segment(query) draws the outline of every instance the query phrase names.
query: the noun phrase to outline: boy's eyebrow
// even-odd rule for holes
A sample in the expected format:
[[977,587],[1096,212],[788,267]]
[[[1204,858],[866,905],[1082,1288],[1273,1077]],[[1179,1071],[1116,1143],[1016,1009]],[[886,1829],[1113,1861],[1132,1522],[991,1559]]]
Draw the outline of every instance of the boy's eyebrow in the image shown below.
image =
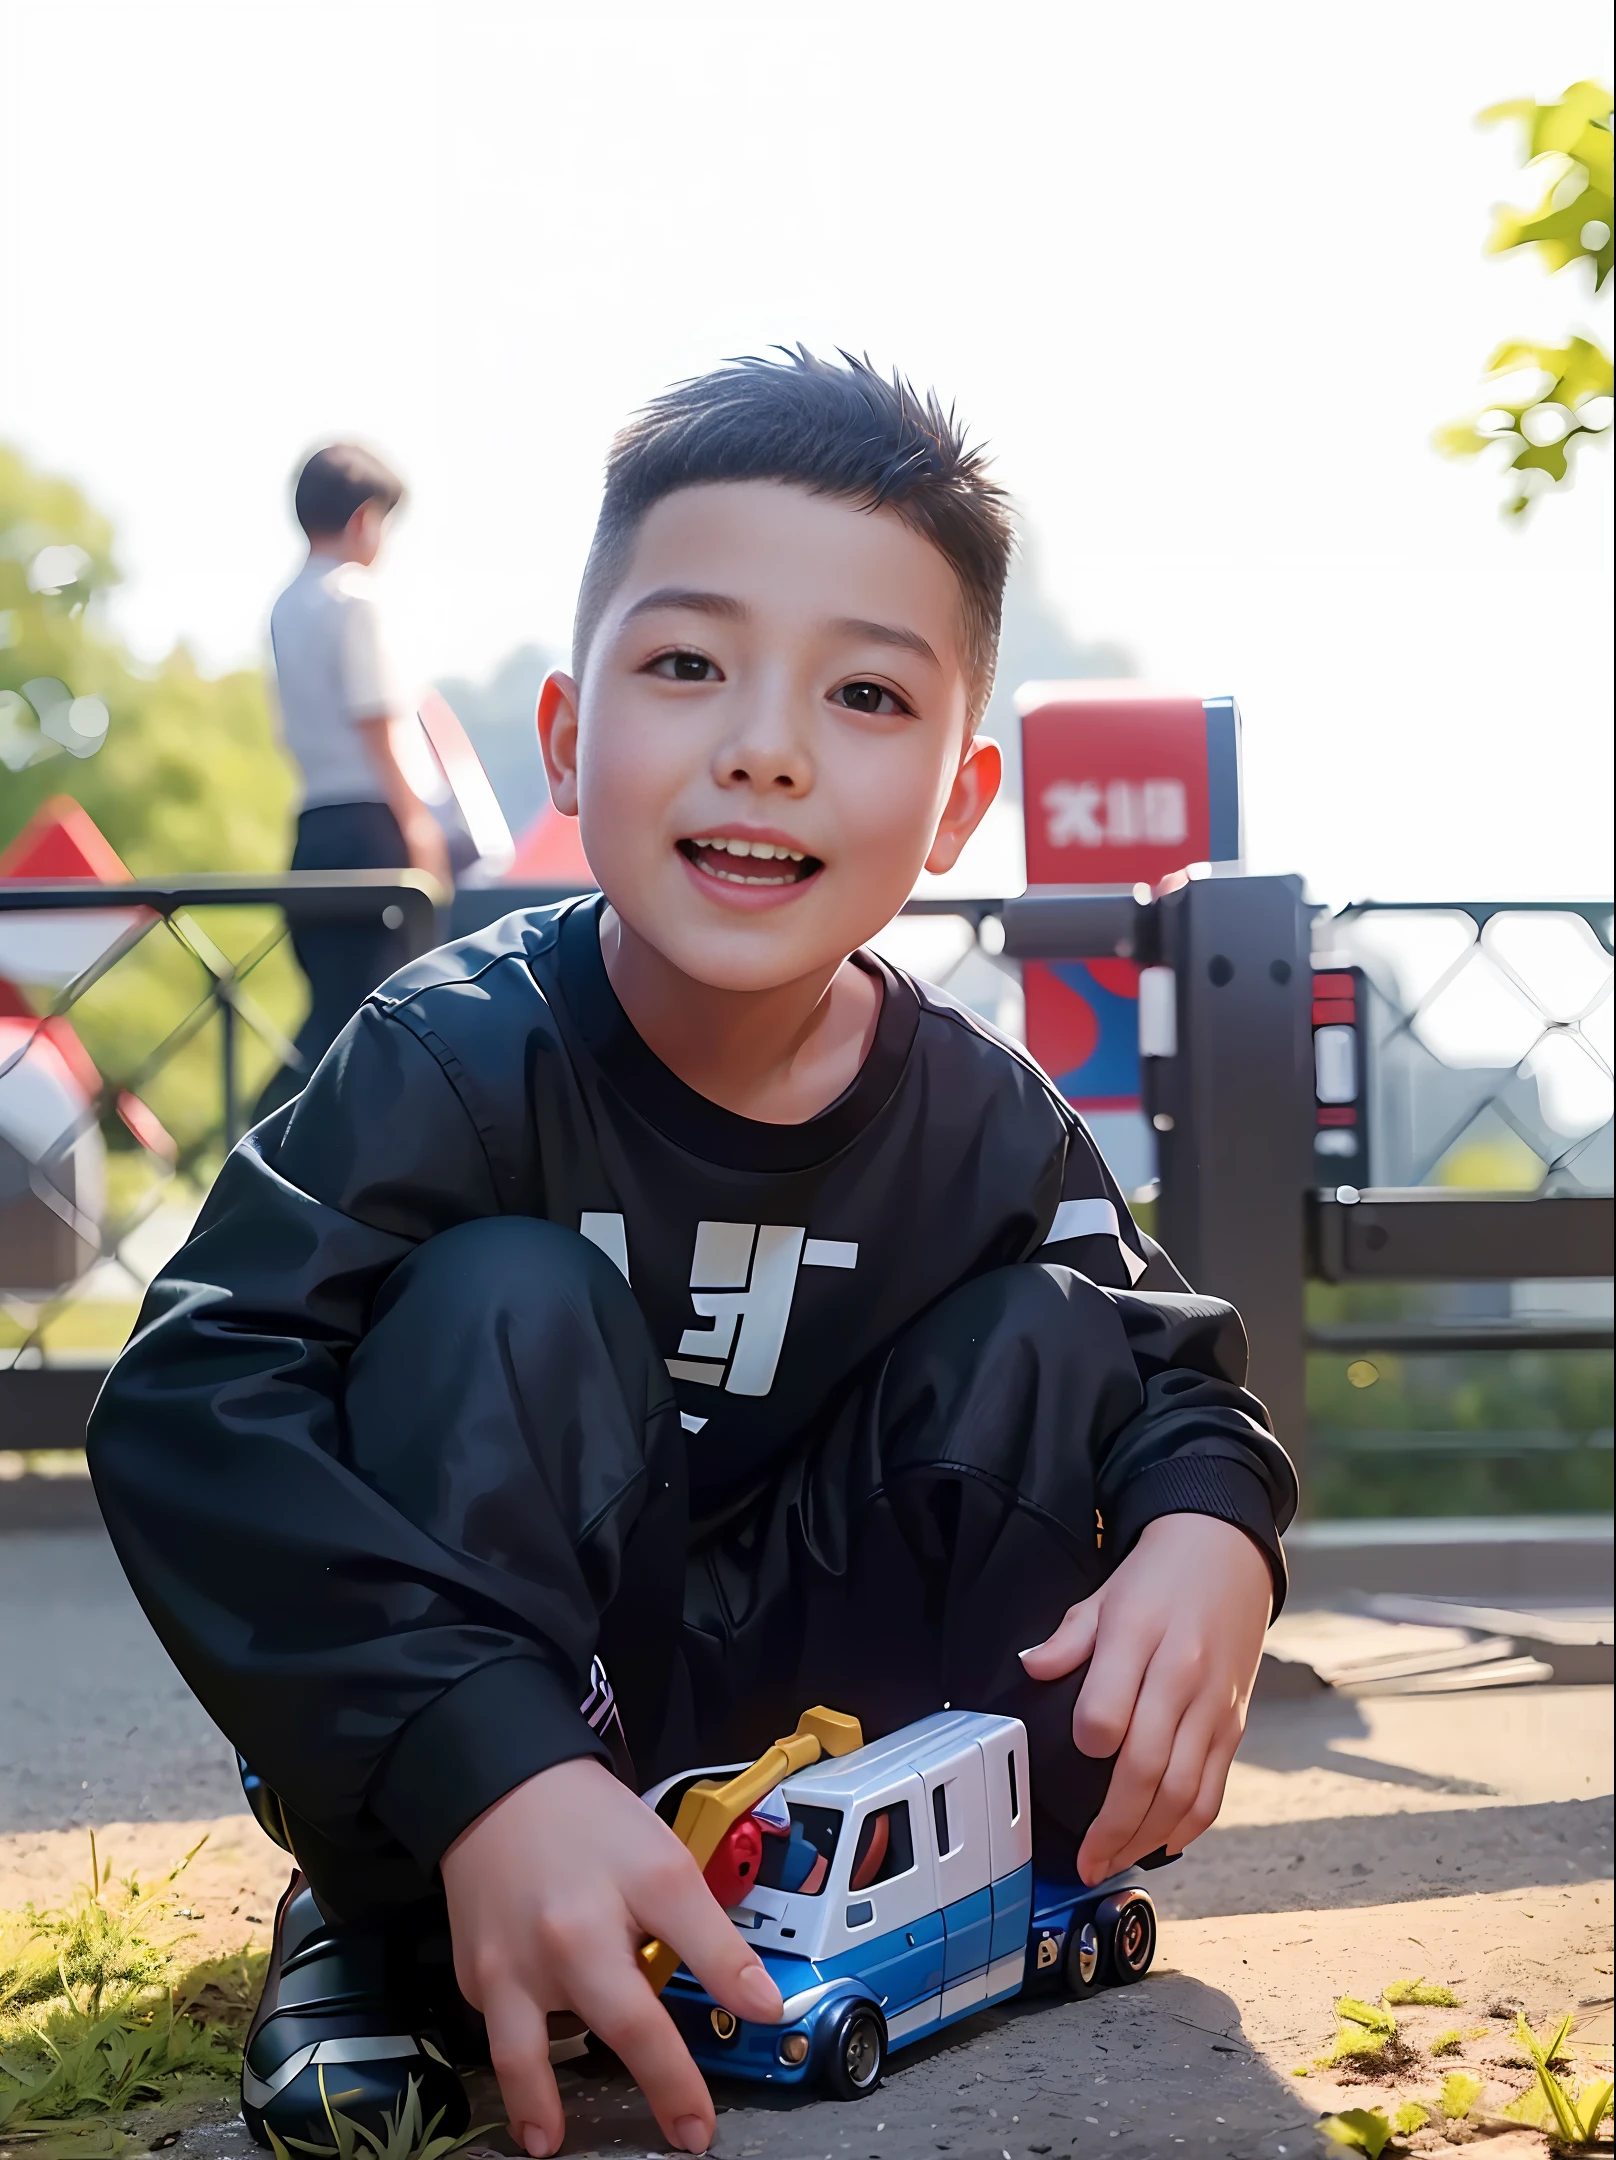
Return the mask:
[[910,650],[935,665],[939,665],[935,651],[927,640],[917,632],[906,627],[857,618],[841,618],[830,626],[838,632]]
[[679,608],[729,620],[744,620],[748,613],[745,603],[732,596],[705,590],[667,586],[655,589],[638,600],[627,610],[623,618],[625,624],[645,613],[663,608]]

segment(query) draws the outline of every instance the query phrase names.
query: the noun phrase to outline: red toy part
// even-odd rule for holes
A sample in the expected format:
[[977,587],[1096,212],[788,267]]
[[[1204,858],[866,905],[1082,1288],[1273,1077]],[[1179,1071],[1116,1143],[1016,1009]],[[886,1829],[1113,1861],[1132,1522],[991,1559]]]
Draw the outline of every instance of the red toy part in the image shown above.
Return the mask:
[[739,1818],[725,1834],[703,1871],[705,1881],[719,1903],[727,1908],[740,1903],[756,1882],[762,1853],[763,1832],[754,1817],[748,1814]]

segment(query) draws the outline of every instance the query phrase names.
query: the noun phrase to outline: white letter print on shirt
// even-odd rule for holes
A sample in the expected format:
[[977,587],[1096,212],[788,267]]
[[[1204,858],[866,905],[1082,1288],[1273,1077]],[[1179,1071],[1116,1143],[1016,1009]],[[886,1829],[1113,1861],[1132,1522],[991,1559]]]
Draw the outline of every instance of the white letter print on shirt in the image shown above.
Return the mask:
[[697,1227],[690,1279],[692,1306],[708,1325],[684,1330],[677,1357],[666,1360],[671,1377],[748,1396],[766,1396],[772,1385],[789,1320],[799,1265],[853,1269],[857,1260],[857,1243],[807,1238],[802,1226],[701,1221]]

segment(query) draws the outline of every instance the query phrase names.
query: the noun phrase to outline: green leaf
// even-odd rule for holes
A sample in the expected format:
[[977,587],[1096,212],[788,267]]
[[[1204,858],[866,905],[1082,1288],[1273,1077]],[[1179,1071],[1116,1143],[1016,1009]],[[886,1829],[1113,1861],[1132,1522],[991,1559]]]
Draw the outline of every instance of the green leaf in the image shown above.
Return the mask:
[[1337,1998],[1334,2008],[1341,2019],[1363,2027],[1371,2032],[1389,2036],[1397,2031],[1397,2020],[1387,2009],[1348,1996]]
[[1469,2114],[1484,2090],[1484,2082],[1469,2071],[1459,2070],[1450,2073],[1444,2081],[1438,2104],[1444,2118],[1450,2121],[1460,2120]]
[[1409,2100],[1400,2104],[1392,2116],[1392,2127],[1399,2136],[1411,2135],[1424,2127],[1430,2121],[1430,2110],[1420,2102]]
[[1592,2142],[1597,2133],[1604,2116],[1612,2111],[1613,2099],[1616,2095],[1616,2085],[1608,2079],[1577,2092],[1577,2110],[1584,2140]]
[[1384,2114],[1377,2110],[1351,2109],[1324,2116],[1317,2125],[1325,2135],[1339,2145],[1367,2154],[1370,2160],[1378,2160],[1392,2136],[1391,2126]]
[[1547,2131],[1554,2126],[1554,2118],[1542,2088],[1535,2078],[1533,2084],[1499,2111],[1503,2118],[1527,2127]]
[[[1570,87],[1555,105],[1541,106],[1530,100],[1515,100],[1492,107],[1479,116],[1484,124],[1513,119],[1524,123],[1526,162],[1554,161],[1538,210],[1526,214],[1507,206],[1499,208],[1487,249],[1494,253],[1535,245],[1551,273],[1583,259],[1593,266],[1596,291],[1601,288],[1612,267],[1612,98],[1608,88],[1585,80]],[[1582,237],[1589,225],[1603,225],[1604,238],[1597,246],[1587,246]]]

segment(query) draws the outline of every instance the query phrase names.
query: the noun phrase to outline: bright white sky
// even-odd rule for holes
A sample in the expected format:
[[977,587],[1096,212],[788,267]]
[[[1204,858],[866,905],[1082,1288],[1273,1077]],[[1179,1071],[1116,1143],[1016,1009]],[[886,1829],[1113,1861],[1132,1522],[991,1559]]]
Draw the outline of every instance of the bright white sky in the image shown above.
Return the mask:
[[1430,430],[1478,405],[1480,364],[1497,341],[1610,323],[1583,283],[1480,255],[1493,201],[1528,194],[1511,132],[1472,126],[1481,105],[1610,72],[1606,8],[1467,0],[1361,0],[1349,10],[1276,1],[816,0],[813,6],[661,0],[0,0],[7,311],[0,347],[0,432],[79,482],[116,520],[127,581],[118,619],[147,653],[183,635],[210,665],[254,657],[271,597],[296,560],[286,477],[303,449],[338,432],[373,438],[413,487],[387,578],[398,639],[419,671],[483,673],[524,639],[563,645],[608,435],[626,411],[667,380],[778,340],[856,347],[942,387],[997,449],[1055,600],[1081,635],[1122,641],[1150,679],[1242,703],[1253,868],[1304,870],[1321,897],[1608,893],[1611,875],[1610,452],[1593,449],[1576,489],[1506,530],[1496,475],[1434,457]]

